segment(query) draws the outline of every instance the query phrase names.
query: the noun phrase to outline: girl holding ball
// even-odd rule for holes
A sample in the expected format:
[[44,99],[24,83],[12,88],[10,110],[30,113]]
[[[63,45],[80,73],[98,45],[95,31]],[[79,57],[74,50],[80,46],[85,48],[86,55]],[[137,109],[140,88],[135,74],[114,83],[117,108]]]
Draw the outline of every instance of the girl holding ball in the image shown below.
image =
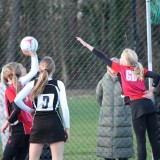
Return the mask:
[[[51,151],[53,160],[62,160],[64,151],[64,142],[69,141],[70,135],[70,117],[69,112],[66,95],[65,87],[62,81],[51,78],[55,70],[55,65],[53,59],[47,56],[40,61],[39,70],[40,73],[37,80],[34,80],[28,83],[19,93],[14,100],[17,106],[29,113],[34,114],[33,125],[31,131],[30,139],[29,160],[39,160],[43,147],[45,143],[49,144]],[[29,95],[30,95],[34,105],[34,110],[28,107],[24,102],[24,99]],[[64,127],[63,122],[59,110],[59,104],[62,111],[64,122]]]

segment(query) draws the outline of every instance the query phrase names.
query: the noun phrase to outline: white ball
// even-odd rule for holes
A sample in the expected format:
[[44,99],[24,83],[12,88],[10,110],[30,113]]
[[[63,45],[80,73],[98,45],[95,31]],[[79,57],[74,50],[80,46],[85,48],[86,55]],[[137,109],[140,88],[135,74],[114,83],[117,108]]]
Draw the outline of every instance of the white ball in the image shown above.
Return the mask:
[[26,37],[24,37],[21,41],[20,46],[21,50],[27,50],[31,52],[36,52],[38,48],[38,42],[34,37],[28,36]]

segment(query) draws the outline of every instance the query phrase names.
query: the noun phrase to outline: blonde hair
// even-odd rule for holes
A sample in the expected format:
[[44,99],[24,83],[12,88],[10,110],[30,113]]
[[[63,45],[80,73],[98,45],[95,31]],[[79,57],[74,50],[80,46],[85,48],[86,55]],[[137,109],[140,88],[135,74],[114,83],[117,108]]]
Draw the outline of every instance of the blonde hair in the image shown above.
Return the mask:
[[120,63],[119,59],[116,57],[112,57],[111,60],[117,63]]
[[9,63],[2,68],[2,73],[1,73],[2,75],[1,80],[2,78],[2,82],[6,84],[7,82],[8,84],[8,79],[9,79],[11,80],[16,91],[16,94],[18,94],[21,89],[21,86],[19,81],[18,80],[20,76],[21,78],[21,70],[18,64],[19,63],[14,62],[10,62],[12,63]]
[[45,87],[45,86],[48,82],[48,76],[53,74],[55,71],[55,64],[52,58],[48,56],[46,56],[40,61],[40,65],[39,68],[40,74],[36,83],[31,92],[31,99],[34,100],[38,95],[42,93]]
[[144,69],[141,63],[139,62],[138,61],[138,57],[135,51],[131,49],[127,49],[129,48],[125,49],[122,53],[123,56],[125,57],[128,64],[129,65],[134,67],[134,72],[137,79],[142,80],[144,79]]

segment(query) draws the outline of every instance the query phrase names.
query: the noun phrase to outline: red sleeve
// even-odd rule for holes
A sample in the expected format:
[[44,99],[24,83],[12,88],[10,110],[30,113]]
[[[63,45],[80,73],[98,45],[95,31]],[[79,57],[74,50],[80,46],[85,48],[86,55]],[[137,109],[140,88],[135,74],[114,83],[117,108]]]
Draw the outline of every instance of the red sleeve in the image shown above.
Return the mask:
[[13,102],[16,96],[15,94],[11,89],[7,88],[6,91],[5,95],[6,93],[6,97],[9,101],[11,104]]
[[148,69],[144,68],[144,77],[148,71]]
[[117,74],[120,70],[120,64],[116,63],[117,62],[112,61],[111,69],[115,71]]

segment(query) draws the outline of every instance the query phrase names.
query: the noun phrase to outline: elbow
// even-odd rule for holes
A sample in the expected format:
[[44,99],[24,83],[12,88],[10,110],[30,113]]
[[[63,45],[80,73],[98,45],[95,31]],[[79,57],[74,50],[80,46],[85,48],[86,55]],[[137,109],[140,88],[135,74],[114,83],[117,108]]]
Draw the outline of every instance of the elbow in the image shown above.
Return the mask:
[[160,76],[158,74],[154,79],[152,85],[153,87],[157,87],[160,82]]

